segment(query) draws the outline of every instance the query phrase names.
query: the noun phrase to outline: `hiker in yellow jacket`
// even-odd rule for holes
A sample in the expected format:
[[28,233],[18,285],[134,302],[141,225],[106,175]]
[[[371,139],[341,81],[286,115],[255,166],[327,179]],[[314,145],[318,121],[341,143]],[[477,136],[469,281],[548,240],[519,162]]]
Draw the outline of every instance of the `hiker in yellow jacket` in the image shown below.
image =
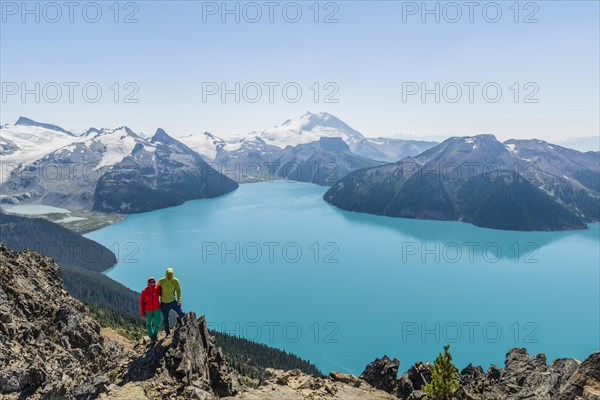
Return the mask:
[[179,323],[184,315],[184,313],[181,307],[181,290],[179,280],[173,276],[173,268],[166,268],[166,276],[160,279],[157,284],[161,289],[161,309],[163,317],[163,322],[166,335],[168,336],[170,332],[169,323],[169,314],[172,309],[177,313]]

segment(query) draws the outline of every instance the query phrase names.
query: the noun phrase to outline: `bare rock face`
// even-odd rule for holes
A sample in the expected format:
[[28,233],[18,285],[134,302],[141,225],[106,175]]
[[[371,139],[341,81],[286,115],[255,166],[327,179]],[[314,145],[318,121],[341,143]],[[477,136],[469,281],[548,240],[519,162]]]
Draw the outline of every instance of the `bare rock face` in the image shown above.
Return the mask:
[[208,332],[204,315],[197,320],[194,312],[189,312],[183,318],[181,324],[175,327],[173,336],[160,339],[156,345],[146,347],[144,343],[140,343],[134,350],[128,362],[124,364],[120,373],[121,379],[118,385],[123,386],[130,382],[143,382],[143,386],[148,393],[164,395],[182,395],[187,398],[214,398],[232,396],[238,393],[242,387],[237,374],[227,365],[219,348],[215,346]]
[[579,365],[566,384],[562,386],[558,398],[561,400],[583,399],[584,400],[600,400],[600,350],[591,355]]
[[31,251],[14,252],[0,244],[0,396],[18,395],[34,398],[56,399],[63,398],[93,398],[105,388],[102,370],[114,363],[115,356],[123,350],[112,343],[106,343],[100,333],[100,326],[85,314],[85,306],[69,296],[63,287],[59,269],[53,260]]
[[480,399],[484,400],[493,399],[529,399],[552,400],[556,399],[567,400],[575,400],[575,396],[567,397],[560,394],[564,386],[568,384],[569,380],[578,368],[580,363],[574,359],[558,359],[547,365],[545,354],[538,354],[531,358],[525,349],[511,349],[506,355],[505,368],[501,369],[491,366],[486,375],[480,367],[469,366],[462,371],[459,377],[460,386],[454,396],[458,399]]
[[397,386],[397,381],[398,369],[400,364],[398,360],[394,358],[391,360],[386,354],[383,358],[375,360],[368,365],[359,377],[374,387],[389,393],[395,393]]
[[429,363],[418,362],[409,368],[409,370],[398,379],[396,394],[400,399],[420,399],[426,397],[421,388],[431,381],[431,368]]
[[[506,355],[504,368],[499,368],[493,365],[485,373],[482,367],[470,364],[459,373],[459,387],[453,396],[453,400],[533,400],[600,400],[600,352],[595,352],[583,362],[570,358],[558,359],[548,364],[545,355],[541,353],[531,357],[523,347],[510,350]],[[369,364],[360,377],[373,386],[380,388],[402,400],[421,400],[427,398],[421,388],[431,381],[431,367],[429,363],[417,362],[405,373],[399,377],[394,385],[389,383],[398,367],[395,360],[384,357]]]

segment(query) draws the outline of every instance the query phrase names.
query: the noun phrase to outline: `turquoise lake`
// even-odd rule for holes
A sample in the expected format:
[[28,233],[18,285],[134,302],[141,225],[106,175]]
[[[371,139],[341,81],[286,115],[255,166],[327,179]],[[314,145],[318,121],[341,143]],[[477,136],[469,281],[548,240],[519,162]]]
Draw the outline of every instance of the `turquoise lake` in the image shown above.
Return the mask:
[[503,367],[505,352],[512,347],[526,347],[531,355],[543,351],[550,360],[561,357],[585,358],[600,347],[600,225],[591,223],[588,230],[561,232],[512,232],[480,228],[464,223],[389,218],[341,211],[321,200],[326,188],[310,184],[279,181],[240,185],[237,191],[216,199],[190,201],[180,206],[128,216],[125,220],[86,235],[112,249],[119,263],[105,274],[139,292],[149,276],[162,277],[166,267],[173,267],[182,285],[183,310],[206,315],[210,328],[221,330],[292,352],[316,364],[325,373],[332,370],[360,374],[368,362],[385,354],[399,359],[401,373],[416,361],[433,360],[447,342],[459,370],[471,362],[487,368],[492,363]]

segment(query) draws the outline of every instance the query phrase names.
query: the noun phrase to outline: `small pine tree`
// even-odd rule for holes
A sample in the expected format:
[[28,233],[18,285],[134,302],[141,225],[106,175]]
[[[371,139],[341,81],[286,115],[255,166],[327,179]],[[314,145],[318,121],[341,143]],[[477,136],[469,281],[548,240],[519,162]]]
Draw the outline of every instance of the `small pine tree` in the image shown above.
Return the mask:
[[458,388],[458,373],[456,368],[452,362],[452,357],[448,350],[449,350],[449,344],[444,347],[444,354],[440,353],[434,362],[432,369],[432,375],[430,383],[422,388],[428,399],[435,400],[450,400],[452,395]]

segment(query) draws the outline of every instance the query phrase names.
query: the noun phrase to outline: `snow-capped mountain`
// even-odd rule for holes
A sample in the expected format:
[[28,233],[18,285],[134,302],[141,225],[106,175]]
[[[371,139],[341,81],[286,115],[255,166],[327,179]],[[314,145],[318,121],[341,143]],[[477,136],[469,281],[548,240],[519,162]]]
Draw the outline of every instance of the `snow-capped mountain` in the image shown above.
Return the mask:
[[[263,155],[278,149],[282,150],[289,146],[293,147],[318,141],[322,138],[341,138],[356,155],[372,159],[376,161],[394,162],[407,156],[414,156],[439,143],[437,142],[399,139],[382,137],[374,138],[366,137],[335,116],[325,112],[315,113],[307,112],[297,119],[288,119],[280,125],[261,131],[253,131],[246,134],[224,139],[206,132],[202,134],[193,134],[176,138],[200,154],[208,161],[218,161],[224,158],[228,159],[233,157],[241,161],[244,150],[249,158],[262,158]],[[230,155],[226,153],[236,153]]]
[[84,142],[89,149],[95,144],[99,144],[101,149],[102,157],[98,164],[94,166],[94,170],[104,167],[109,167],[120,162],[133,151],[134,147],[139,143],[143,145],[146,141],[126,126],[115,129],[102,129]]
[[1,162],[0,183],[7,179],[11,170],[22,167],[62,147],[81,139],[69,131],[55,125],[40,123],[24,117],[20,117],[17,122],[13,125],[6,124],[0,128],[0,150]]
[[[208,132],[186,136],[177,141],[160,128],[151,138],[143,137],[126,127],[97,129],[92,128],[76,133],[51,124],[41,123],[22,117],[14,125],[0,126],[0,153],[3,163],[11,162],[15,167],[0,185],[2,203],[34,203],[111,212],[138,212],[180,203],[188,199],[217,196],[238,187],[231,179],[242,182],[282,178],[328,184],[341,179],[327,199],[337,205],[388,215],[412,215],[442,219],[469,218],[472,214],[459,215],[459,204],[470,204],[477,208],[476,199],[464,196],[467,190],[511,195],[510,202],[520,199],[515,182],[527,181],[527,185],[517,187],[554,210],[553,201],[573,213],[556,225],[540,225],[541,229],[552,229],[562,226],[578,226],[578,221],[600,221],[600,152],[583,153],[539,140],[511,140],[501,143],[492,135],[450,138],[433,147],[434,142],[366,137],[331,114],[325,113],[306,113],[296,120],[289,120],[273,128],[224,140]],[[440,185],[424,180],[405,185],[416,171],[438,171],[452,165],[460,165],[466,177],[481,175],[490,164],[502,170],[504,186],[499,190],[480,178],[475,186],[461,177]],[[414,209],[396,208],[398,197],[413,201]],[[380,194],[376,203],[370,204],[373,189]],[[378,166],[386,161],[401,159],[401,161]],[[402,169],[410,163],[412,171]],[[335,166],[335,175],[327,168]],[[442,201],[442,207],[435,206],[436,201]],[[512,179],[505,171],[513,173]]]
[[200,155],[184,144],[170,136],[162,129],[158,129],[149,141],[138,142],[130,154],[109,168],[107,172],[100,177],[95,189],[93,210],[104,212],[131,213],[143,212],[179,204],[187,200],[203,198],[211,198],[230,192],[238,187],[237,183],[216,171],[203,160]]
[[[126,126],[114,129],[89,129],[74,141],[14,170],[0,187],[2,194],[0,202],[7,203],[31,202],[74,209],[90,209],[94,207],[99,210],[121,212],[136,212],[142,209],[148,210],[155,204],[175,204],[191,198],[212,197],[225,191],[233,190],[237,185],[210,168],[195,151],[168,135],[160,128],[150,140],[141,137]],[[135,185],[131,184],[127,189],[127,195],[135,198],[137,190],[143,190],[145,204],[139,204],[143,196],[136,202],[112,204],[123,192],[123,187],[105,176],[110,174],[122,177],[129,176],[120,168],[126,168],[130,176],[133,170],[138,174]],[[186,171],[190,191],[175,190],[172,184],[177,175]],[[156,194],[168,198],[152,203],[152,192],[144,185],[149,185]],[[214,175],[223,182],[217,182],[212,178],[204,179],[201,173]],[[103,185],[101,190],[97,189],[100,181]],[[105,192],[109,186],[113,193]]]
[[71,136],[79,136],[73,132],[56,125],[35,121],[26,117],[21,116],[14,125],[21,126],[25,126],[36,127],[45,129],[55,131],[61,132]]
[[[255,182],[263,180],[286,179],[314,183],[322,185],[331,185],[346,174],[355,170],[382,164],[381,162],[353,153],[347,143],[348,135],[338,135],[339,131],[334,134],[323,136],[314,133],[328,131],[317,125],[313,125],[313,133],[306,135],[282,130],[283,134],[275,140],[276,135],[272,131],[267,134],[263,132],[255,132],[218,142],[219,146],[213,149],[216,154],[209,162],[226,175],[239,182]],[[334,118],[326,118],[333,125],[351,130],[346,124]],[[314,118],[304,118],[304,128],[317,123]],[[359,132],[354,131],[355,137],[362,137]],[[290,127],[292,122],[287,121],[284,125]],[[279,147],[287,143],[284,148]]]
[[360,141],[365,138],[361,133],[355,130],[336,117],[328,113],[323,112],[315,114],[307,112],[299,118],[295,120],[289,119],[282,124],[278,126],[264,130],[259,136],[267,143],[282,148],[318,141],[322,137],[340,137],[349,145]]
[[368,138],[338,118],[326,112],[315,113],[307,112],[298,119],[294,120],[288,120],[276,127],[264,130],[259,136],[267,143],[282,148],[318,141],[321,137],[339,137],[347,144],[352,152],[358,155],[380,161],[394,162],[404,157],[416,155],[438,143],[432,142],[386,138]]
[[68,144],[51,152],[36,160],[28,163],[15,171],[9,176],[1,187],[3,203],[15,203],[19,200],[37,201],[43,204],[87,209],[91,206],[93,189],[98,179],[113,165],[123,160],[127,155],[131,153],[136,144],[145,142],[128,127],[121,127],[116,129],[90,129],[85,134]]
[[192,134],[185,136],[177,137],[177,139],[202,156],[207,160],[215,160],[218,151],[223,148],[226,144],[224,140],[215,136],[208,132],[206,132],[199,134]]

